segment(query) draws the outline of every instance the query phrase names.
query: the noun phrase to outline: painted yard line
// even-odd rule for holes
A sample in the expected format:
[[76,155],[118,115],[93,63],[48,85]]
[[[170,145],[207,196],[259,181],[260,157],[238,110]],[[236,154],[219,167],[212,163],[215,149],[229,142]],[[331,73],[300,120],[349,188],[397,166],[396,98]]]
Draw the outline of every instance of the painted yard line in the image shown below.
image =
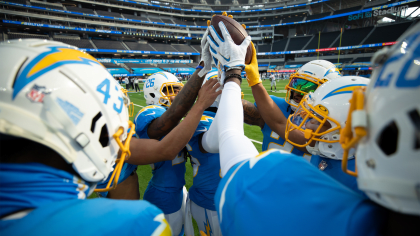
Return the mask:
[[133,105],[143,108],[145,107],[137,104],[132,103],[135,104]]

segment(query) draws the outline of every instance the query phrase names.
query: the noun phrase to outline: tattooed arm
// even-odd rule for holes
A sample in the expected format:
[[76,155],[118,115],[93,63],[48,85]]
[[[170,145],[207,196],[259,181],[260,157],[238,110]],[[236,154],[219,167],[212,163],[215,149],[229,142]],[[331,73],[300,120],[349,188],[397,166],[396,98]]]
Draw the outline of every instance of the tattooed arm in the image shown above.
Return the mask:
[[[147,132],[149,138],[154,139],[159,139],[169,133],[174,127],[178,125],[180,121],[186,114],[191,108],[195,101],[202,84],[205,76],[201,77],[197,76],[200,69],[197,69],[185,85],[182,90],[178,93],[173,102],[166,112],[163,113],[163,115],[153,121],[149,126]],[[199,64],[202,65],[203,63]]]
[[242,99],[242,101],[244,112],[244,122],[249,125],[256,125],[260,127],[261,129],[264,127],[265,123],[260,114],[257,107],[249,101]]

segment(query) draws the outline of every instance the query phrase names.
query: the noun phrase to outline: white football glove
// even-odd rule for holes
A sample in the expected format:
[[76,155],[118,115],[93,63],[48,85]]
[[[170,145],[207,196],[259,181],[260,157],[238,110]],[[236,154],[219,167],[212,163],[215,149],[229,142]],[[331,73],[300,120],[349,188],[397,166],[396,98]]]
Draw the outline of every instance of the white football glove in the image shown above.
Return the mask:
[[199,63],[204,62],[204,66],[198,74],[199,77],[202,77],[212,70],[212,57],[210,53],[209,47],[209,43],[207,42],[207,38],[209,30],[210,29],[207,29],[201,41],[201,46],[202,50],[201,55],[201,59]]
[[209,27],[211,36],[212,35],[213,39],[208,35],[207,40],[210,44],[210,49],[211,55],[219,61],[223,66],[225,70],[230,67],[240,67],[245,68],[245,58],[248,47],[251,41],[251,37],[247,36],[241,44],[242,45],[237,45],[232,39],[227,29],[223,22],[219,22],[219,27],[223,36],[224,40],[218,35],[213,26]]

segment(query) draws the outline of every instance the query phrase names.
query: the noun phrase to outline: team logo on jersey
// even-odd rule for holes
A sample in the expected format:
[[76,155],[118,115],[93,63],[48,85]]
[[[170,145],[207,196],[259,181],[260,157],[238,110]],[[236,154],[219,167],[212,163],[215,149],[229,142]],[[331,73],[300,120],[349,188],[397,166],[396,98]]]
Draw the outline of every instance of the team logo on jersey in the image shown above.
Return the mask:
[[357,88],[363,87],[368,85],[364,84],[354,84],[352,85],[348,85],[340,87],[330,92],[321,99],[322,100],[326,99],[326,98],[341,94],[353,93],[353,91]]
[[44,52],[40,54],[32,60],[26,63],[22,68],[18,74],[14,85],[14,89],[12,99],[14,99],[21,90],[27,85],[31,82],[50,71],[58,67],[69,64],[84,64],[86,65],[97,64],[101,65],[97,60],[90,55],[86,53],[64,46],[50,46],[48,51]]
[[46,92],[46,87],[42,86],[39,86],[35,84],[31,89],[26,95],[26,96],[30,101],[39,103],[43,103],[43,100],[45,95],[50,93],[51,92]]

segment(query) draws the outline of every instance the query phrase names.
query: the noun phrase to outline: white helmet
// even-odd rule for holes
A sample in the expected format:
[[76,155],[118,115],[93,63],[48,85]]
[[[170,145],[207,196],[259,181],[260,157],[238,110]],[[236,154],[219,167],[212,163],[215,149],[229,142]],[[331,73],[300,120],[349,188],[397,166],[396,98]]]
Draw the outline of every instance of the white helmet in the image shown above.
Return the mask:
[[295,92],[299,93],[303,96],[308,93],[316,90],[319,86],[327,81],[340,77],[342,76],[339,71],[334,64],[328,61],[324,60],[314,60],[309,62],[304,65],[295,73],[290,75],[289,82],[286,86],[286,94],[285,101],[290,105],[293,110],[296,110],[298,103],[292,98]]
[[[210,79],[216,79],[220,78],[218,76],[218,71],[212,71],[208,73],[207,73],[203,81],[202,86]],[[217,108],[219,104],[221,96],[222,95],[219,95],[214,102],[210,107],[215,107]],[[222,88],[223,87],[219,87],[216,91],[220,91]]]
[[[340,130],[345,126],[349,107],[349,100],[354,89],[367,86],[369,80],[365,78],[356,76],[344,76],[342,78],[326,82],[313,92],[311,92],[303,98],[295,113],[288,117],[285,136],[287,141],[295,146],[306,147],[309,153],[313,155],[318,155],[329,158],[342,160],[343,155],[343,150],[339,142],[340,136]],[[289,139],[290,132],[297,130],[304,132],[307,143],[303,144],[298,144]],[[348,155],[351,159],[354,155],[354,148]],[[315,146],[308,145],[315,140]]]
[[420,215],[420,24],[417,24],[398,39],[398,43],[391,47],[380,51],[372,57],[372,65],[380,64],[373,72],[371,82],[366,92],[362,91],[355,91],[351,103],[351,119],[343,131],[342,138],[343,147],[347,149],[357,145],[356,156],[357,172],[344,171],[348,173],[357,176],[358,186],[363,191],[375,202],[392,210],[408,214]]
[[[184,85],[178,80],[176,76],[170,73],[166,72],[157,72],[148,77],[144,84],[143,88],[144,96],[148,105],[156,105],[160,104],[169,107],[171,103],[170,97],[176,96],[174,88],[181,90]],[[164,90],[169,90],[169,88],[173,91],[169,91],[168,95],[164,94]]]
[[128,150],[129,142],[123,146],[122,141],[126,140],[128,127],[135,127],[129,124],[127,107],[124,103],[124,95],[114,78],[109,73],[97,60],[88,54],[77,50],[72,46],[54,41],[38,40],[13,40],[0,44],[0,54],[4,56],[0,64],[0,125],[0,133],[31,140],[49,147],[63,157],[76,171],[83,179],[89,182],[97,182],[105,180],[113,169],[119,149],[123,149],[123,158]]

